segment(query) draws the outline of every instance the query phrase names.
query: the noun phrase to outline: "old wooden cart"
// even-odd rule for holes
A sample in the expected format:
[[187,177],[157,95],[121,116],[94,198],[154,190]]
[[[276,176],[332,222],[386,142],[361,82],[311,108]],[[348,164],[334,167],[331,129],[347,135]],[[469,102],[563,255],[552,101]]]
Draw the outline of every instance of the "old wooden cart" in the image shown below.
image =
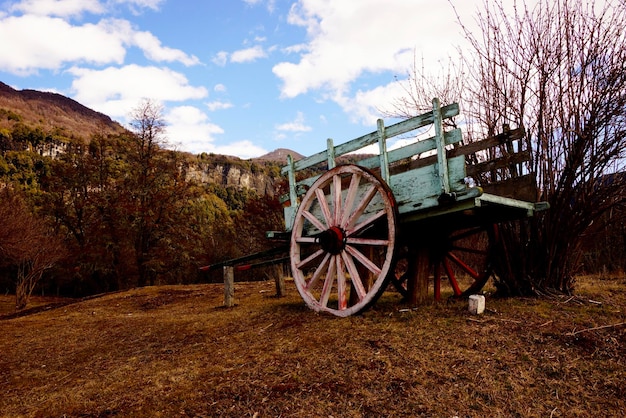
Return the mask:
[[[337,146],[329,139],[326,150],[295,162],[290,159],[283,171],[289,178],[289,194],[285,199],[284,211],[286,231],[290,241],[289,252],[293,277],[299,293],[310,308],[343,317],[357,313],[374,303],[391,280],[398,290],[414,301],[426,294],[432,281],[432,295],[438,299],[444,294],[460,296],[480,291],[490,275],[490,256],[497,241],[497,223],[531,215],[548,207],[545,203],[534,203],[534,176],[528,172],[529,150],[523,146],[523,129],[511,130],[481,141],[463,144],[460,129],[443,129],[460,112],[457,104],[441,107],[438,99],[433,99],[433,111],[386,127],[381,119],[376,131]],[[346,154],[363,151],[365,147],[378,148],[356,164],[338,164]],[[406,138],[408,145],[387,151],[387,140],[392,137]],[[321,173],[312,169],[327,164],[327,171]],[[491,178],[488,185],[480,187],[486,177]]]

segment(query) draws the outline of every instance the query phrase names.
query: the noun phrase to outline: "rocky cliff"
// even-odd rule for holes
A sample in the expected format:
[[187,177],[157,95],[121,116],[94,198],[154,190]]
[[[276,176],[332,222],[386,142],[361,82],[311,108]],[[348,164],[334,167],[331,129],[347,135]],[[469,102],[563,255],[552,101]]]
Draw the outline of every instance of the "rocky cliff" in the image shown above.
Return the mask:
[[218,184],[225,187],[246,188],[254,190],[259,195],[274,195],[276,188],[276,179],[271,176],[264,170],[250,170],[232,163],[216,163],[200,161],[187,167],[187,178],[200,183],[211,183]]

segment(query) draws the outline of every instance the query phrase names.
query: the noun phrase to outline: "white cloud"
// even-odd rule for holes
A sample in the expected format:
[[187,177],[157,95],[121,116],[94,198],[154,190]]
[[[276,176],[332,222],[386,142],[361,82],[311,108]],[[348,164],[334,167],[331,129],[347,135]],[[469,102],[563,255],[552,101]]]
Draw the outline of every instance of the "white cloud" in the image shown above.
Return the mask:
[[223,110],[228,109],[233,107],[233,104],[229,102],[215,101],[211,101],[213,102],[206,103],[207,106],[210,111]]
[[375,126],[377,118],[382,118],[385,111],[391,111],[390,106],[393,99],[404,96],[405,92],[401,81],[390,83],[386,85],[376,87],[370,90],[359,90],[352,96],[336,96],[335,100],[349,116],[352,122],[359,123],[369,126]]
[[42,16],[56,16],[65,17],[78,16],[84,13],[100,14],[106,11],[99,0],[24,0],[11,6],[11,11],[18,11],[27,14]]
[[194,153],[209,152],[213,146],[214,136],[220,134],[225,133],[223,129],[217,125],[210,122],[208,116],[199,109],[192,106],[180,106],[172,108],[168,111],[164,118],[167,124],[167,134],[169,142],[178,146],[180,150]]
[[108,2],[100,0],[23,0],[14,4],[10,8],[11,11],[40,16],[79,17],[85,13],[94,14],[101,14],[105,13],[108,6],[112,4],[119,5],[127,5],[135,14],[139,14],[142,9],[158,10],[160,5],[165,0],[109,0]]
[[194,56],[190,56],[180,50],[162,46],[160,40],[149,32],[132,32],[132,43],[144,51],[147,58],[153,61],[160,62],[164,61],[169,62],[177,61],[187,66],[199,64],[199,59]]
[[[275,10],[276,2],[276,0],[266,0],[266,6],[267,10],[271,13]],[[247,5],[251,6],[255,6],[263,3],[264,0],[243,0]]]
[[265,50],[261,46],[257,45],[257,46],[236,51],[231,54],[230,61],[236,63],[254,62],[258,59],[267,57]]
[[214,146],[214,147],[208,151],[217,154],[237,156],[243,159],[247,159],[251,158],[258,157],[267,153],[267,150],[255,144],[248,140],[234,142],[230,144]]
[[306,125],[304,116],[302,112],[298,112],[296,117],[294,121],[282,124],[276,125],[276,130],[280,131],[295,132],[307,132],[312,130],[311,126]]
[[105,19],[95,24],[90,23],[74,26],[61,18],[32,15],[8,16],[0,21],[0,39],[11,39],[11,42],[0,42],[0,70],[16,74],[30,74],[42,70],[58,70],[68,63],[87,63],[99,65],[108,64],[120,64],[125,60],[127,46],[136,46],[144,51],[145,56],[154,61],[179,61],[186,65],[198,64],[198,59],[179,50],[163,47],[151,33],[135,31],[128,21],[119,19]]
[[115,3],[120,4],[127,4],[135,13],[139,13],[139,10],[142,9],[147,8],[155,11],[159,9],[161,3],[162,3],[166,0],[115,0]]
[[222,93],[226,92],[227,90],[226,86],[223,84],[219,83],[215,85],[213,89],[215,92]]
[[[418,46],[423,33],[445,33],[449,28],[440,28],[434,18],[429,19],[429,10],[434,9],[427,6],[428,1],[384,0],[364,0],[357,2],[341,2],[326,0],[301,0],[292,6],[289,16],[289,22],[306,28],[309,39],[308,46],[299,57],[299,62],[280,62],[272,70],[283,82],[281,92],[284,97],[294,97],[315,89],[326,89],[332,91],[345,91],[353,81],[365,73],[379,73],[385,71],[403,71],[408,68],[412,60],[414,48]],[[413,15],[416,19],[404,19]]]
[[[364,84],[364,78],[389,73],[389,81],[395,76],[403,77],[411,68],[415,55],[424,59],[427,72],[441,68],[442,62],[447,60],[449,55],[456,56],[456,48],[463,40],[455,11],[469,22],[482,0],[452,0],[435,4],[429,0],[365,0],[345,2],[329,0],[299,0],[292,5],[288,17],[288,23],[303,27],[307,33],[307,42],[292,45],[282,49],[283,54],[296,55],[294,60],[279,62],[273,68],[273,72],[282,82],[281,97],[290,98],[316,91],[320,100],[331,100],[340,105],[353,121],[372,126],[380,115],[380,109],[405,94],[398,83],[392,83],[382,86]],[[355,92],[356,83],[362,83],[360,89]]]
[[75,67],[68,71],[75,77],[72,84],[73,98],[89,107],[115,118],[125,118],[141,99],[147,98],[161,102],[206,98],[208,94],[206,88],[191,86],[184,75],[167,68],[149,67],[144,67],[133,64],[119,68],[111,67],[101,70],[94,70]]
[[237,156],[244,159],[256,157],[267,153],[267,151],[247,140],[237,141],[230,144],[216,144],[216,136],[224,133],[224,130],[219,126],[211,122],[206,114],[196,107],[188,106],[180,106],[171,109],[165,116],[167,124],[167,135],[170,143],[176,146],[178,150],[199,154],[203,152]]
[[220,51],[213,57],[212,62],[217,65],[220,66],[225,66],[228,61],[228,56],[229,56],[228,52],[224,51]]
[[[61,68],[66,62],[83,62],[95,64],[122,63],[126,53],[122,40],[116,35],[108,31],[111,26],[87,24],[80,26],[73,26],[61,19],[30,15],[18,17],[8,17],[0,21],[0,39],[11,39],[11,42],[0,42],[0,70],[18,74],[24,74],[33,73],[40,69],[48,69],[55,70]],[[98,44],[98,49],[92,46]],[[41,37],[42,32],[47,35]]]

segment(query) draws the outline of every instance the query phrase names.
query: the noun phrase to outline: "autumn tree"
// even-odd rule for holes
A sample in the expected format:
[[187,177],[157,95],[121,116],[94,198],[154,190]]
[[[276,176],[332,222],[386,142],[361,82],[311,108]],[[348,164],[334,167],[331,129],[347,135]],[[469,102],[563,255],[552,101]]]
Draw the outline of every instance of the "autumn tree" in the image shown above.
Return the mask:
[[48,175],[42,177],[42,187],[41,212],[51,219],[59,232],[65,236],[67,245],[70,251],[73,266],[68,273],[77,294],[115,290],[126,287],[127,279],[131,274],[124,252],[128,253],[128,233],[125,229],[123,212],[125,208],[121,203],[120,177],[127,172],[125,164],[118,155],[119,138],[96,133],[87,144],[79,139],[69,143],[65,153],[51,163]]
[[[500,132],[503,125],[525,128],[525,139],[532,152],[532,159],[525,169],[537,179],[536,199],[549,202],[550,210],[526,220],[501,225],[504,249],[499,257],[500,291],[511,294],[531,294],[554,291],[569,293],[572,289],[574,276],[580,267],[581,243],[587,229],[607,211],[624,200],[624,176],[615,174],[623,171],[626,143],[626,3],[615,1],[595,2],[591,0],[539,0],[531,5],[524,1],[512,3],[498,0],[484,3],[476,18],[480,29],[474,32],[465,26],[465,35],[471,47],[463,56],[463,88],[459,96],[468,129],[466,140],[480,139]],[[412,83],[421,83],[420,78],[413,78]],[[449,85],[438,88],[448,92]]]
[[0,267],[9,268],[14,272],[14,278],[16,298],[16,310],[25,308],[32,293],[41,280],[45,272],[53,267],[64,255],[64,248],[61,241],[51,231],[42,220],[33,213],[19,193],[14,191],[9,187],[4,187],[0,192],[0,241]]
[[165,149],[167,142],[165,121],[162,107],[153,101],[145,100],[133,111],[131,126],[134,132],[126,138],[124,157],[129,169],[123,183],[125,194],[124,203],[134,245],[134,251],[139,286],[154,285],[158,274],[164,274],[182,259],[189,258],[183,243],[179,238],[193,233],[191,226],[182,219],[183,208],[190,203],[196,191],[186,179],[182,166],[183,154]]

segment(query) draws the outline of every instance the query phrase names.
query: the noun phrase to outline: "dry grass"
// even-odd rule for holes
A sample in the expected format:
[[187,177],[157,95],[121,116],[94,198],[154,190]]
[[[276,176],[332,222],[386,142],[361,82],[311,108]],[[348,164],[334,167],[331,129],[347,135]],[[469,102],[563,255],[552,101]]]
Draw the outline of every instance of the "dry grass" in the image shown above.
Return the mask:
[[443,303],[411,310],[399,304],[395,293],[386,294],[373,309],[360,316],[341,319],[313,313],[306,308],[292,286],[286,298],[273,298],[274,282],[236,284],[237,307],[223,309],[221,285],[174,286],[146,288],[119,293],[11,319],[0,320],[0,415],[13,417],[180,416],[207,417],[306,417],[459,416],[522,417],[626,416],[626,327],[591,328],[626,322],[626,283],[625,279],[580,278],[578,297],[555,300],[516,299],[504,300],[487,299],[487,312],[481,316],[468,315],[466,303]]

